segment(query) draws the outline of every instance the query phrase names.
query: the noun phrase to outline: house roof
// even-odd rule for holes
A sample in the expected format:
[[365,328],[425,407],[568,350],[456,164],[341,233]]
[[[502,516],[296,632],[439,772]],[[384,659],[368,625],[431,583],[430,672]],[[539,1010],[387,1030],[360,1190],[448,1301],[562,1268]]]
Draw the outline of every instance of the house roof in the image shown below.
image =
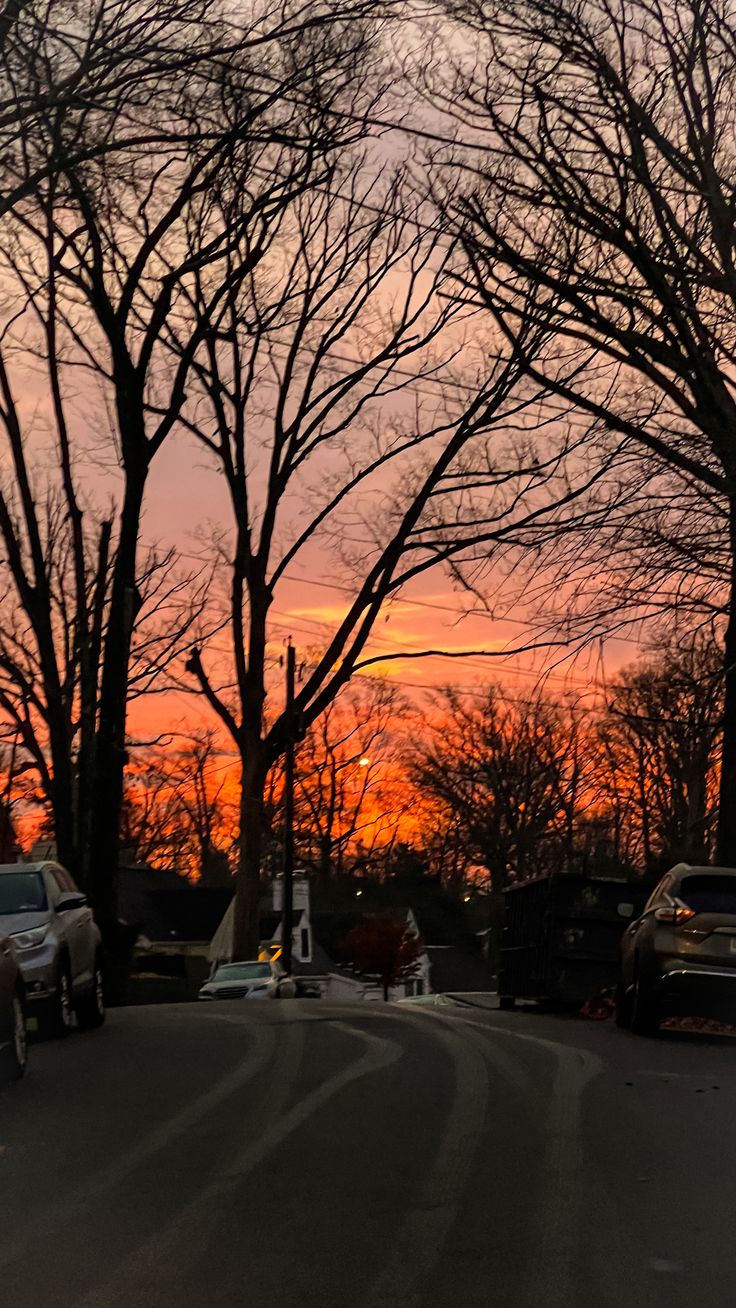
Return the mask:
[[188,943],[209,941],[216,930],[232,897],[231,888],[193,886],[175,873],[138,865],[120,867],[118,895],[120,917],[131,926],[135,926],[152,941],[180,940]]
[[313,941],[312,948],[312,957],[310,962],[301,962],[295,959],[293,963],[293,973],[296,978],[309,977],[321,977],[338,970],[333,960],[318,942]]

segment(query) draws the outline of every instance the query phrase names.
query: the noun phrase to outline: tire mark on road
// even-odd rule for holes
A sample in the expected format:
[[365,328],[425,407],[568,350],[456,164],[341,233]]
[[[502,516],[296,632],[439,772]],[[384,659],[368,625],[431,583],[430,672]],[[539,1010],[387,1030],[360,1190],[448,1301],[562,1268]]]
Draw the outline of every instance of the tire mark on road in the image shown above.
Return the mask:
[[528,1069],[524,1069],[511,1055],[500,1049],[498,1045],[482,1038],[483,1032],[488,1030],[487,1025],[474,1020],[449,1013],[440,1013],[429,1009],[420,1016],[437,1021],[444,1021],[452,1026],[461,1025],[466,1029],[468,1037],[477,1045],[487,1063],[499,1073],[502,1079],[514,1089],[532,1112],[541,1113],[546,1107],[532,1073]]
[[[537,1207],[537,1226],[530,1244],[531,1257],[525,1285],[519,1299],[520,1308],[538,1308],[541,1302],[548,1308],[571,1308],[575,1294],[575,1267],[578,1251],[583,1163],[580,1114],[581,1098],[588,1083],[603,1070],[603,1061],[599,1056],[586,1050],[483,1021],[441,1014],[442,1019],[540,1048],[555,1058],[556,1068],[544,1127],[545,1145],[541,1175],[541,1191]],[[528,1076],[520,1069],[515,1077],[496,1049],[490,1056],[499,1063],[499,1069],[519,1088],[528,1087]]]
[[369,1034],[347,1022],[337,1021],[332,1026],[346,1032],[368,1046],[365,1053],[333,1076],[271,1123],[256,1140],[252,1139],[249,1122],[247,1146],[232,1154],[228,1161],[190,1201],[167,1223],[160,1227],[115,1268],[111,1283],[97,1284],[74,1302],[73,1308],[112,1308],[116,1305],[129,1305],[136,1292],[135,1279],[140,1283],[138,1302],[149,1304],[155,1303],[156,1283],[163,1277],[163,1290],[170,1290],[170,1276],[167,1270],[176,1261],[180,1266],[188,1248],[200,1254],[202,1246],[202,1211],[240,1186],[245,1178],[293,1133],[335,1096],[355,1081],[391,1065],[403,1056],[404,1050],[395,1041]]
[[0,1268],[24,1256],[30,1245],[37,1248],[38,1240],[50,1237],[62,1227],[81,1218],[100,1198],[118,1186],[137,1170],[185,1135],[197,1122],[213,1113],[221,1103],[240,1091],[266,1067],[275,1046],[275,1032],[272,1027],[250,1028],[253,1035],[252,1046],[234,1069],[204,1093],[149,1134],[115,1163],[97,1172],[40,1214],[26,1234],[3,1246],[0,1256]]
[[604,1064],[599,1056],[586,1050],[488,1023],[473,1023],[486,1031],[543,1049],[555,1057],[557,1065],[545,1127],[546,1142],[542,1164],[542,1187],[537,1209],[537,1226],[525,1289],[519,1301],[524,1308],[537,1308],[542,1301],[546,1308],[570,1308],[575,1300],[575,1266],[578,1253],[584,1160],[581,1136],[581,1097],[586,1087],[603,1069]]
[[[297,1079],[303,1056],[305,1037],[305,1022],[301,1021],[281,1024],[275,1058],[269,1063],[267,1072],[268,1094],[248,1113],[247,1124],[249,1137],[258,1139],[282,1115]],[[201,1190],[197,1195],[198,1215],[196,1230],[190,1248],[198,1257],[203,1250],[216,1245],[216,1236],[221,1220],[221,1210],[215,1202],[204,1202]],[[186,1255],[180,1255],[167,1266],[165,1273],[167,1292],[178,1302],[187,1303],[189,1262]],[[242,1023],[242,1019],[213,1015],[216,1019]],[[153,1289],[149,1275],[146,1302],[152,1299]],[[98,1299],[87,1290],[84,1299]],[[138,1257],[141,1246],[137,1246],[133,1256]],[[156,1230],[166,1230],[166,1224]],[[106,1275],[112,1279],[109,1267]]]
[[601,1069],[602,1063],[597,1056],[544,1042],[557,1056],[557,1066],[545,1131],[546,1142],[542,1167],[542,1189],[538,1206],[538,1227],[532,1255],[526,1289],[521,1301],[525,1308],[537,1308],[542,1300],[547,1308],[570,1308],[575,1301],[576,1264],[580,1237],[580,1216],[584,1162],[580,1125],[581,1096],[585,1088]]
[[[421,1190],[401,1225],[391,1253],[380,1274],[361,1303],[361,1308],[421,1308],[427,1283],[460,1210],[471,1167],[486,1118],[488,1087],[485,1064],[478,1048],[459,1040],[454,1032],[443,1025],[433,1032],[453,1058],[455,1072],[455,1090],[450,1112],[441,1141]],[[427,1030],[418,1014],[401,1019],[415,1022]]]

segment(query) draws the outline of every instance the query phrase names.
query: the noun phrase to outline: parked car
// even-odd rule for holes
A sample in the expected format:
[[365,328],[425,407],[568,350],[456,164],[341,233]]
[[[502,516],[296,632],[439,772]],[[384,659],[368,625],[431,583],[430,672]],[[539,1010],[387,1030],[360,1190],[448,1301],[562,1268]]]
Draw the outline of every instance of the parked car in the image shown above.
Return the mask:
[[200,990],[198,998],[202,1000],[227,999],[248,999],[259,1000],[277,997],[278,983],[271,963],[267,961],[243,961],[218,964],[210,977]]
[[736,869],[701,867],[680,864],[665,875],[651,894],[640,917],[624,931],[621,946],[621,973],[617,993],[617,1023],[640,1034],[655,1035],[664,1017],[691,1014],[736,1021]]
[[24,1075],[27,1059],[27,1042],[24,985],[10,939],[0,936],[0,1081],[17,1080]]
[[101,945],[101,937],[86,898],[79,890],[68,872],[57,863],[0,865],[0,930],[10,937],[22,976],[28,1013],[37,1017],[40,1029],[44,1034],[64,1036],[71,1029],[75,1012],[80,1028],[100,1027],[105,1018]]

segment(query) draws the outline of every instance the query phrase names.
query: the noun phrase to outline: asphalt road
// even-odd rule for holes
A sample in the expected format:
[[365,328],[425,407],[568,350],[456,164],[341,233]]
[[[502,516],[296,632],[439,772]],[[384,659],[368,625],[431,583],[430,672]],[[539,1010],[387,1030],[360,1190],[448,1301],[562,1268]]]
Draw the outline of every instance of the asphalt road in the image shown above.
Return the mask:
[[288,1308],[487,1308],[611,1308],[639,1306],[732,1308],[736,1300],[736,1041],[670,1035],[647,1042],[603,1024],[529,1014],[369,1005],[340,1008],[296,1001],[270,1004],[214,1004],[117,1010],[102,1031],[35,1046],[27,1081],[0,1093],[0,1301],[18,1308],[252,1308],[263,1303]]

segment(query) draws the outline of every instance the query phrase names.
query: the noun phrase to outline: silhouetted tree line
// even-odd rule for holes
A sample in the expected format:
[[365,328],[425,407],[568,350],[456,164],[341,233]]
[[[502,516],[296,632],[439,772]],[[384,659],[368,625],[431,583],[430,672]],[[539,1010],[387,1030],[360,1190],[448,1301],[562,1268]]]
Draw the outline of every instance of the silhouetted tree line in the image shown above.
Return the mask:
[[[499,889],[514,879],[567,870],[619,875],[653,874],[676,861],[707,862],[713,858],[721,749],[722,691],[718,651],[699,633],[686,642],[658,644],[590,695],[558,697],[545,688],[528,691],[492,683],[435,695],[419,737],[414,711],[389,684],[375,680],[336,704],[315,724],[297,755],[296,834],[298,861],[317,881],[356,877],[434,879],[459,893],[472,886]],[[175,751],[142,751],[129,780],[123,813],[122,844],[140,860],[225,885],[237,866],[237,812],[232,761],[208,734]],[[280,868],[281,774],[274,770],[268,802],[267,853],[273,872]]]

